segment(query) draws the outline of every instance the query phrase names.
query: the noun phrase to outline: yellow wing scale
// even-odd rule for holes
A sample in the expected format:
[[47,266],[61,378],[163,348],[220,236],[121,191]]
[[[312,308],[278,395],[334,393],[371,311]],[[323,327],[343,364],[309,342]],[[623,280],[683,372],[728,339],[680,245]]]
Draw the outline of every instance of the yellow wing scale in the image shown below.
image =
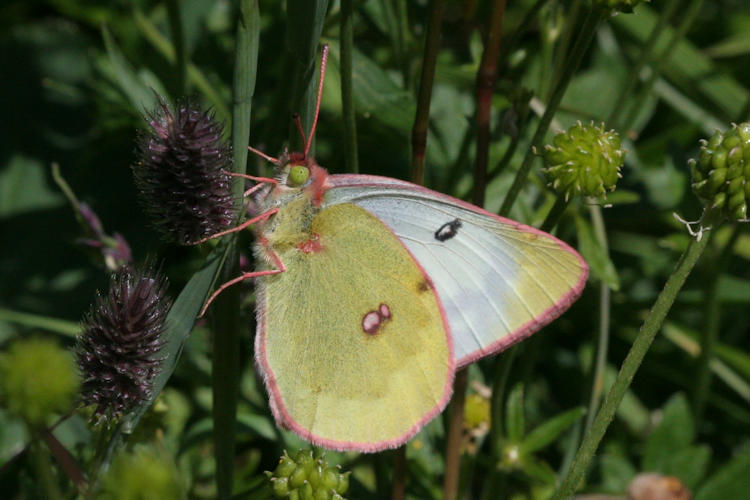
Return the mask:
[[[440,303],[428,278],[396,236],[378,219],[360,207],[345,203],[326,208],[313,217],[308,228],[286,228],[268,240],[285,241],[277,250],[287,269],[283,273],[262,279],[260,294],[262,317],[258,335],[260,363],[265,373],[277,418],[284,424],[317,444],[338,449],[367,449],[371,451],[399,445],[443,409],[449,398],[454,366],[451,342]],[[305,204],[290,204],[283,210],[297,210]]]

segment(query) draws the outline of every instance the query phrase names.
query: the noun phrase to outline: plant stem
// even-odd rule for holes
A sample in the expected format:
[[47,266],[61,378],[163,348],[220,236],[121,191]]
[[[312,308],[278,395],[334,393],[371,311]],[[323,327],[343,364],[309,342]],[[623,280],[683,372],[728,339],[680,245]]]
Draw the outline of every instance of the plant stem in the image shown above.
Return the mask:
[[476,81],[477,89],[477,141],[476,160],[474,174],[474,189],[473,200],[475,204],[479,206],[483,205],[489,159],[491,105],[494,86],[497,74],[497,62],[499,54],[506,0],[494,0],[489,29]]
[[556,226],[569,203],[566,199],[565,195],[558,195],[553,206],[540,227],[540,231],[549,232]]
[[645,65],[651,60],[657,41],[663,32],[669,20],[680,2],[680,0],[670,0],[660,14],[658,19],[638,56],[635,64],[630,68],[626,83],[619,93],[614,107],[605,122],[610,126],[617,129],[619,122],[618,118],[624,107],[625,103],[635,88],[640,78],[641,73]]
[[48,428],[41,432],[41,439],[44,441],[51,453],[56,459],[62,469],[75,485],[81,495],[84,495],[88,489],[88,484],[80,467],[72,455],[60,442]]
[[403,500],[405,495],[407,465],[406,458],[406,445],[402,445],[394,451],[393,464],[393,477],[391,499],[394,500]]
[[[221,294],[217,300],[212,317],[213,329],[212,385],[213,395],[213,435],[216,472],[217,496],[221,499],[228,499],[232,496],[235,449],[236,411],[241,374],[240,355],[242,325],[240,319],[240,288],[234,287]],[[234,81],[232,135],[234,158],[234,172],[246,173],[252,98],[255,86],[260,23],[257,0],[243,0],[240,5],[240,13],[237,27]],[[236,245],[232,245],[228,252],[224,267],[221,274],[225,281],[239,275],[239,268]],[[235,179],[233,186],[237,209],[241,211],[243,186],[241,179]]]
[[38,475],[37,479],[41,488],[44,492],[46,498],[50,500],[62,500],[62,495],[57,484],[47,450],[45,448],[39,435],[34,434],[30,449],[36,471]]
[[[692,25],[705,0],[691,0],[686,12],[679,26],[674,32],[667,46],[659,56],[653,65],[651,73],[647,81],[643,84],[638,101],[643,101],[650,93],[666,62],[671,56],[673,51]],[[626,130],[630,129],[637,116],[640,107],[637,101],[630,109],[626,118],[621,124],[620,130]]]
[[353,0],[341,0],[340,53],[341,95],[344,126],[344,145],[345,163],[348,172],[359,173],[355,106],[353,98],[352,69],[353,41]]
[[571,497],[580,483],[600,443],[640,365],[686,279],[704,250],[710,238],[710,231],[699,240],[693,238],[679,260],[676,268],[666,283],[645,320],[614,382],[581,445],[572,464],[571,468],[553,497],[555,499],[562,499]]
[[186,87],[187,59],[185,49],[183,26],[179,0],[167,0],[166,4],[170,31],[176,57],[175,63],[175,67],[177,78],[177,95],[181,96],[186,94]]
[[432,0],[430,4],[430,10],[422,63],[422,68],[417,99],[417,109],[411,137],[412,148],[411,177],[412,181],[422,185],[424,177],[424,166],[429,118],[429,112],[438,50],[445,4],[445,0]]
[[494,466],[500,459],[502,451],[501,446],[503,427],[503,413],[505,398],[505,390],[511,369],[519,350],[519,346],[515,345],[499,355],[494,364],[494,374],[492,382],[492,390],[490,412],[490,435],[491,467],[482,487],[482,500],[493,498],[497,495],[498,471]]
[[[603,389],[610,330],[610,288],[602,279],[600,286],[599,307],[600,311],[599,332],[595,364],[592,374],[592,387],[585,427],[585,433],[589,430],[600,404]],[[590,213],[596,237],[604,252],[608,254],[608,245],[605,225],[599,205],[593,204],[590,208]]]
[[528,150],[512,184],[504,200],[500,210],[500,215],[507,217],[528,176],[537,149],[541,148],[545,135],[564,94],[568,84],[581,62],[596,32],[596,27],[608,10],[594,6],[589,12],[579,33],[570,55],[559,80],[555,85],[552,94],[532,139],[531,146]]
[[741,232],[740,225],[736,224],[730,237],[721,253],[711,259],[707,276],[709,280],[704,291],[705,315],[705,323],[701,337],[700,353],[697,365],[693,397],[693,411],[696,428],[699,428],[709,395],[712,375],[710,363],[714,355],[714,349],[718,338],[721,321],[721,304],[718,293],[719,280],[722,273]]
[[458,497],[458,491],[460,475],[461,444],[464,406],[466,391],[468,383],[468,370],[464,368],[456,372],[454,383],[453,394],[449,410],[449,421],[446,450],[444,484],[443,485],[443,500],[456,500]]

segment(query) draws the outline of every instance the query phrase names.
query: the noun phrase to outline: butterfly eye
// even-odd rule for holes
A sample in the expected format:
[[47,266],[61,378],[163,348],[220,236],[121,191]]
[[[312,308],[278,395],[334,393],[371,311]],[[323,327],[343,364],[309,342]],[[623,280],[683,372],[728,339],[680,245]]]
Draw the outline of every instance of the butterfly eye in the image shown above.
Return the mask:
[[291,167],[289,173],[287,183],[289,186],[296,187],[303,185],[308,179],[310,174],[309,169],[305,166],[298,165]]

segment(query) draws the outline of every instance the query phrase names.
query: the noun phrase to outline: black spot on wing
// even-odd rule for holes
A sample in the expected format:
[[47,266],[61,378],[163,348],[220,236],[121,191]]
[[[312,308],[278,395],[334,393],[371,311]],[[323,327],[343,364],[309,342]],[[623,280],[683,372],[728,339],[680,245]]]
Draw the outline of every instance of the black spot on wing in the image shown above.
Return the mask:
[[436,230],[435,235],[435,239],[441,242],[446,241],[456,236],[458,232],[458,229],[463,225],[459,219],[453,219],[455,220],[446,223]]

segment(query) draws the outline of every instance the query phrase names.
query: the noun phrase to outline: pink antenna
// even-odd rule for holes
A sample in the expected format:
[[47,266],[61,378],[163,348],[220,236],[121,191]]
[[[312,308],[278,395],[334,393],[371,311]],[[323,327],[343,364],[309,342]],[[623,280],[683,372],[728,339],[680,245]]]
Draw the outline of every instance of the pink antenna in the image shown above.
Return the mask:
[[323,45],[321,62],[320,77],[318,89],[315,116],[304,150],[304,156],[306,159],[312,143],[318,120],[320,108],[324,80],[326,69],[329,47],[327,44]]
[[298,132],[300,135],[302,141],[303,142],[301,143],[306,145],[306,138],[301,121],[301,117],[297,112],[293,113],[292,118],[297,128]]

